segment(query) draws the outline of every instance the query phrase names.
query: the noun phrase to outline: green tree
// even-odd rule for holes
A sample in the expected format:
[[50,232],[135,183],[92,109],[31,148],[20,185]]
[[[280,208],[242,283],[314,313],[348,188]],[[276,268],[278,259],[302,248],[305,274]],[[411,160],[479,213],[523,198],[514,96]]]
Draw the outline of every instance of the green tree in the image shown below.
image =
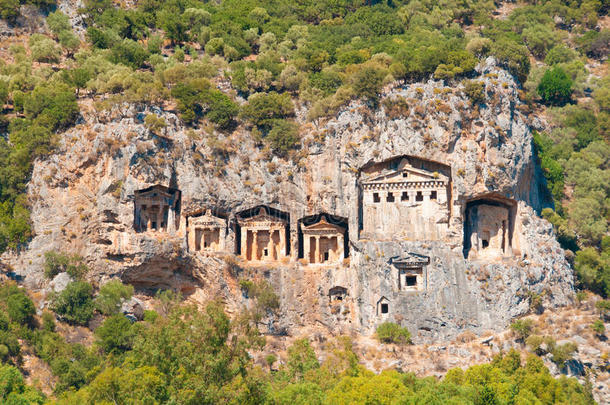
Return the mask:
[[377,327],[376,332],[376,336],[379,341],[384,343],[407,344],[411,344],[411,335],[407,328],[401,327],[400,325],[390,322],[384,322]]
[[359,97],[365,98],[373,103],[377,103],[382,88],[385,75],[384,71],[376,67],[370,66],[365,66],[365,67],[356,72],[352,78],[352,87],[356,95]]
[[111,280],[102,286],[95,300],[95,308],[105,315],[112,315],[117,314],[120,310],[122,302],[130,299],[133,294],[134,290],[133,286],[124,284],[119,280]]
[[286,156],[289,151],[297,147],[300,139],[298,132],[298,127],[296,123],[286,120],[274,120],[271,129],[265,138],[271,146],[274,152],[280,156]]
[[92,290],[92,286],[84,281],[76,281],[68,284],[66,288],[53,299],[52,308],[55,312],[68,322],[82,325],[86,325],[92,317],[94,309]]
[[44,268],[45,276],[49,279],[51,279],[60,273],[67,272],[72,277],[76,279],[80,278],[88,272],[88,268],[82,257],[76,254],[72,255],[72,256],[54,251],[49,251],[44,254],[45,261],[44,262]]
[[538,93],[544,102],[554,105],[563,105],[570,100],[572,92],[572,81],[561,67],[554,67],[554,68],[547,70],[543,76],[538,86]]
[[135,332],[130,321],[126,317],[121,314],[117,314],[106,319],[102,325],[95,330],[98,345],[107,353],[120,354],[132,348]]

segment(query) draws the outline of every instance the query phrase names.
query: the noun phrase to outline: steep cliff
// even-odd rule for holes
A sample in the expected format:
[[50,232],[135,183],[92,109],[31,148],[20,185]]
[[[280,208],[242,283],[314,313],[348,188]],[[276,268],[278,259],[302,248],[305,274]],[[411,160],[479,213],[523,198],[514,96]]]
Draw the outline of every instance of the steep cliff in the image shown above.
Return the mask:
[[[62,134],[61,146],[55,155],[36,163],[28,190],[35,236],[24,251],[4,255],[32,288],[44,288],[43,253],[50,250],[72,251],[83,255],[92,269],[88,277],[96,283],[117,276],[144,291],[172,287],[197,302],[221,296],[231,313],[249,304],[238,284],[240,278],[266,277],[280,295],[280,310],[268,318],[268,332],[295,335],[313,330],[331,334],[355,332],[369,335],[383,319],[407,325],[417,341],[432,341],[454,336],[466,328],[478,332],[503,328],[511,318],[528,312],[531,294],[542,294],[547,306],[567,305],[573,292],[573,276],[549,224],[537,215],[547,203],[545,183],[534,156],[532,138],[526,117],[520,112],[515,81],[490,58],[478,68],[475,80],[484,83],[486,102],[473,105],[461,89],[435,81],[385,88],[380,109],[374,109],[355,101],[332,119],[306,123],[304,106],[298,111],[303,148],[292,161],[282,160],[259,146],[246,126],[229,133],[220,133],[207,128],[185,128],[173,113],[130,104],[106,113],[84,113],[78,125]],[[395,161],[403,157],[435,162],[449,167],[448,217],[443,235],[427,238],[365,238],[362,227],[362,169],[377,163]],[[289,215],[290,257],[255,265],[235,255],[243,243],[236,233],[235,214],[264,203]],[[300,258],[299,219],[323,212],[347,219],[348,259],[332,264],[307,264]],[[174,232],[137,232],[134,228],[134,192],[158,184],[181,191],[180,224]],[[471,207],[479,203],[503,205],[509,216],[510,247],[496,257],[468,254],[472,234],[466,225]],[[220,212],[228,220],[225,251],[212,254],[194,253],[187,243],[188,216],[208,209]],[[417,291],[403,291],[398,283],[399,271],[391,259],[410,254],[429,257],[429,264],[423,265],[424,283]],[[144,124],[144,117],[151,112],[164,117],[169,126],[153,134]],[[342,302],[329,302],[330,288],[341,286],[348,290]],[[387,215],[384,220],[399,224],[403,218]],[[381,312],[380,303],[389,304]]]

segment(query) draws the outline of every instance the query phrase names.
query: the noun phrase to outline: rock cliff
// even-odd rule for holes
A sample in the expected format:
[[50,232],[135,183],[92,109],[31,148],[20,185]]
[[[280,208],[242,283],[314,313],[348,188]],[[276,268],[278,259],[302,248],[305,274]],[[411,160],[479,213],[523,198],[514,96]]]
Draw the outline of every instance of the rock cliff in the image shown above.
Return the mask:
[[[44,288],[47,282],[42,276],[43,253],[52,250],[76,252],[84,256],[92,270],[88,276],[95,283],[116,276],[144,291],[172,287],[197,302],[220,296],[232,313],[249,303],[237,284],[240,278],[266,277],[280,295],[280,310],[267,319],[268,333],[296,335],[318,329],[322,333],[371,333],[379,322],[390,320],[409,327],[416,341],[427,342],[454,336],[467,328],[478,333],[505,327],[510,319],[529,311],[529,295],[542,294],[548,307],[568,304],[573,292],[572,272],[554,236],[551,225],[537,215],[547,202],[544,180],[536,161],[527,117],[521,113],[516,84],[510,75],[489,59],[478,67],[476,80],[483,83],[487,102],[473,106],[461,87],[451,87],[435,80],[403,86],[396,84],[385,89],[380,109],[372,109],[361,102],[353,102],[331,119],[305,122],[306,106],[298,109],[303,147],[292,160],[283,160],[258,145],[247,128],[241,126],[231,133],[219,133],[207,128],[186,129],[174,113],[131,104],[102,113],[85,112],[77,126],[62,134],[61,145],[54,155],[36,163],[28,190],[35,236],[24,250],[3,256],[17,269],[31,288]],[[446,232],[435,238],[367,238],[362,231],[361,169],[405,157],[447,165],[449,179],[448,219],[443,225]],[[240,243],[235,226],[235,215],[261,203],[289,214],[289,256],[270,263],[253,265],[235,255]],[[299,257],[299,219],[322,212],[347,219],[348,258],[331,265],[306,263]],[[181,190],[180,227],[174,232],[135,232],[134,227],[134,192],[158,184]],[[509,239],[501,245],[505,253],[496,257],[468,254],[472,236],[465,225],[471,205],[481,202],[503,205],[510,214]],[[228,221],[225,252],[205,255],[191,251],[187,243],[188,215],[207,209],[222,213]],[[403,291],[398,283],[400,272],[391,259],[411,254],[430,258],[423,268],[423,285],[415,291]],[[151,112],[165,118],[168,127],[153,134],[144,124],[144,117]],[[348,291],[340,302],[330,302],[329,290],[339,285]],[[400,224],[402,218],[388,215],[385,220]],[[490,241],[478,231],[484,247]]]

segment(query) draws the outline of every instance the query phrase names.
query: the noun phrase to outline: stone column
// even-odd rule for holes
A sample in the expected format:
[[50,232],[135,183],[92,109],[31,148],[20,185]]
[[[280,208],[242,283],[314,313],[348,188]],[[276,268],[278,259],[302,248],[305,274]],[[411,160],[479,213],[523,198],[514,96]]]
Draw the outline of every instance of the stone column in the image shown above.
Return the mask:
[[201,234],[200,246],[200,250],[203,251],[205,250],[205,236],[207,228],[203,228]]
[[253,261],[258,260],[258,237],[257,235],[258,231],[256,230],[252,230],[253,234],[252,251],[252,259]]
[[314,262],[316,263],[320,263],[320,237],[321,236],[317,235],[315,237],[315,249]]
[[308,262],[310,262],[310,238],[309,234],[304,233],[303,236],[303,258]]
[[219,230],[219,243],[218,250],[223,251],[225,250],[226,229],[225,227],[220,227]]
[[423,201],[426,202],[430,202],[431,190],[423,190],[422,193],[423,197]]
[[161,225],[163,217],[163,207],[164,206],[160,205],[157,212],[157,230],[160,231],[161,231]]
[[175,232],[175,213],[172,207],[169,207],[168,211],[167,230],[170,234],[174,234]]
[[247,229],[243,227],[241,227],[241,251],[241,255],[244,260],[247,260]]
[[340,262],[344,259],[345,254],[344,247],[344,235],[340,233],[337,237],[337,250],[338,254],[337,261]]
[[285,228],[281,227],[279,231],[280,243],[280,256],[286,256],[286,232]]
[[149,231],[151,230],[152,226],[152,222],[150,216],[147,216],[147,221],[146,230]]
[[188,247],[190,251],[195,251],[196,245],[195,239],[196,237],[196,233],[194,227],[190,226],[188,232]]
[[409,202],[411,203],[415,203],[416,201],[416,197],[417,191],[415,190],[409,190],[407,191],[409,198]]

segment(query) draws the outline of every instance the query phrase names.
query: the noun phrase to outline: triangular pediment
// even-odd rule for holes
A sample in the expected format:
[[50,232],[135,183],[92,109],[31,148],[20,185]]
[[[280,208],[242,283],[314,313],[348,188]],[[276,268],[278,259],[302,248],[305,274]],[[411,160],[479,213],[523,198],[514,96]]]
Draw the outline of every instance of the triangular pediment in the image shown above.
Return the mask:
[[220,227],[225,226],[225,221],[223,218],[217,217],[213,215],[208,211],[203,215],[195,217],[191,217],[189,220],[191,225],[205,225],[210,226],[211,224],[215,224]]
[[345,228],[341,226],[336,224],[332,224],[326,221],[324,217],[318,222],[310,225],[303,225],[303,230],[305,231],[330,230],[335,231],[338,233],[345,233]]
[[363,180],[366,183],[387,183],[428,181],[446,181],[447,177],[437,172],[430,172],[426,170],[414,168],[406,165],[393,170],[385,170],[380,173],[375,174]]
[[396,266],[421,266],[426,265],[430,263],[430,257],[424,255],[413,253],[408,253],[404,255],[392,257],[390,260],[390,263]]

